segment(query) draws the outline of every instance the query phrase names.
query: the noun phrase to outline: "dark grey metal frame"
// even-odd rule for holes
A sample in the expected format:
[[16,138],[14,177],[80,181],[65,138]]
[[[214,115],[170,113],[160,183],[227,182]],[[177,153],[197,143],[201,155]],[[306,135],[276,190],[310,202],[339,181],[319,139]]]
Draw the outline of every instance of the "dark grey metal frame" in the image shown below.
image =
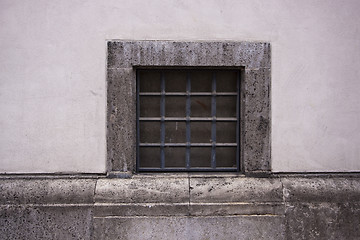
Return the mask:
[[[137,99],[137,118],[136,116],[137,131],[136,172],[167,172],[174,171],[178,172],[185,171],[189,172],[194,171],[201,171],[205,172],[212,171],[219,171],[223,172],[232,171],[240,171],[240,136],[239,132],[240,118],[240,110],[241,106],[240,101],[240,87],[241,81],[240,76],[241,74],[240,69],[236,69],[237,73],[237,87],[236,92],[218,93],[216,87],[217,83],[216,74],[221,69],[212,69],[212,92],[191,92],[191,80],[189,70],[181,69],[187,72],[186,92],[177,92],[165,93],[165,82],[164,71],[172,71],[168,69],[161,69],[160,93],[144,92],[140,92],[140,80],[141,82],[139,71],[146,71],[146,69],[140,69],[142,68],[136,70],[136,83],[137,89],[136,93]],[[186,121],[186,143],[165,143],[165,121]],[[186,96],[186,118],[165,117],[165,96]],[[236,96],[236,118],[216,118],[216,96]],[[160,121],[160,143],[140,143],[140,121]],[[194,121],[198,121],[211,122],[211,143],[191,143],[191,137],[190,122]],[[201,117],[194,118],[190,117],[191,107],[191,96],[211,96],[211,118]],[[165,167],[165,156],[164,149],[166,146],[171,147],[186,147],[186,165],[184,168],[174,167]],[[160,118],[151,117],[141,118],[140,115],[140,96],[160,96]],[[212,147],[211,154],[211,167],[191,167],[190,153],[190,149],[192,146],[201,147]],[[216,122],[220,122],[236,122],[236,143],[217,143],[216,138]],[[153,147],[160,147],[160,167],[147,168],[140,167],[140,146]],[[216,146],[227,147],[236,147],[236,167],[216,167]],[[200,70],[198,67],[196,70]]]
[[246,174],[266,173],[271,171],[270,137],[271,130],[270,117],[271,51],[269,43],[255,42],[234,42],[230,41],[210,42],[149,41],[108,41],[107,81],[107,168],[109,173],[131,174],[136,171],[136,76],[135,69],[139,67],[144,68],[153,68],[157,67],[166,68],[170,67],[217,68],[243,68],[241,79],[241,95],[239,100],[242,106],[240,113],[240,139],[241,155],[239,156],[241,164],[240,171]]

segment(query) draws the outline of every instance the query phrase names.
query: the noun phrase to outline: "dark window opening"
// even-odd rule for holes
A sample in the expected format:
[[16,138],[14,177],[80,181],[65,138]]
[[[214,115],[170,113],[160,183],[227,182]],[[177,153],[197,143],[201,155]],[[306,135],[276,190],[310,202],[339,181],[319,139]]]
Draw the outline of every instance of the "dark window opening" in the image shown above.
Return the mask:
[[138,69],[136,73],[137,83],[137,171],[142,172],[161,171],[165,172],[174,171],[239,171],[240,167],[239,127],[240,115],[240,70],[228,69]]

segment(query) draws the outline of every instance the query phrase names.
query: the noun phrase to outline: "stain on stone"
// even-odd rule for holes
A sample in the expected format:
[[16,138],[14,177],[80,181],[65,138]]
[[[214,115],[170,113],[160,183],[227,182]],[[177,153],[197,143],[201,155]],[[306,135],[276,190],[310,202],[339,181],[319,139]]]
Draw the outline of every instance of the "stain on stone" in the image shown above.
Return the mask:
[[257,128],[257,130],[261,132],[264,136],[268,131],[269,123],[269,120],[264,118],[263,116],[260,116],[260,119],[259,124]]

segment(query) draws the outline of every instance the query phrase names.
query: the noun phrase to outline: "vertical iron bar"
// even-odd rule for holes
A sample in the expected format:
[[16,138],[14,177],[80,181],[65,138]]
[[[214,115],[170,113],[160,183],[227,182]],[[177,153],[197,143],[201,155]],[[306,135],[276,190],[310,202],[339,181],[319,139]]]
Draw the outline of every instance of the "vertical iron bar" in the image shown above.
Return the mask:
[[188,170],[191,166],[190,161],[190,152],[191,134],[190,122],[191,106],[190,92],[191,90],[191,83],[190,72],[187,72],[186,94],[186,145],[187,143],[186,150],[186,167]]
[[240,80],[241,82],[240,76],[241,72],[239,71],[237,71],[237,90],[236,109],[236,116],[237,120],[236,127],[236,140],[237,144],[236,157],[236,161],[237,171],[241,170],[240,169],[240,123],[240,109],[241,105],[240,98]]
[[160,160],[161,166],[160,166],[162,169],[165,168],[165,154],[164,150],[165,136],[165,79],[164,72],[161,72],[161,89],[160,108],[161,121],[160,138],[161,143],[160,150]]
[[212,168],[216,168],[216,72],[213,72],[212,81],[212,90],[211,109],[212,120],[211,135],[212,144],[211,157],[211,166]]
[[137,133],[136,144],[136,170],[138,173],[140,166],[140,150],[139,152],[140,146],[139,148],[140,142],[140,125],[139,121],[140,115],[140,101],[139,97],[140,89],[140,72],[138,69],[136,72],[136,129]]

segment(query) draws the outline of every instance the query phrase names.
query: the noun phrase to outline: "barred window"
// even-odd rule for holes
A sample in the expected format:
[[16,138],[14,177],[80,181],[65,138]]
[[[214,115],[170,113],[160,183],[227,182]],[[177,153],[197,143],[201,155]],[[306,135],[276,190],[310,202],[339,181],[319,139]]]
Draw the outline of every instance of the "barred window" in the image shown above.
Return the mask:
[[136,73],[137,83],[137,168],[138,172],[155,171],[239,171],[240,157],[239,136],[240,128],[240,69],[195,69],[187,68],[185,69],[137,69]]
[[124,40],[108,41],[107,74],[107,170],[110,177],[130,177],[137,172],[204,171],[222,172],[227,171],[253,175],[271,172],[271,157],[270,144],[271,122],[270,113],[271,103],[270,99],[271,71],[271,48],[269,43],[255,42],[220,41],[168,41],[152,40],[148,41]]

